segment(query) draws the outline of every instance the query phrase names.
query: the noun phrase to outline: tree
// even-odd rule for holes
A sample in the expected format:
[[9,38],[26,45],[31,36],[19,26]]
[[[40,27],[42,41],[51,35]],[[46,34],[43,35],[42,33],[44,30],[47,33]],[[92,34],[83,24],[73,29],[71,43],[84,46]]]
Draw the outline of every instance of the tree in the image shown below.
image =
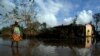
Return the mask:
[[[37,14],[37,12],[35,10],[36,6],[35,8],[34,0],[28,0],[27,3],[26,3],[19,1],[17,5],[16,2],[18,2],[14,0],[15,5],[14,3],[15,6],[11,12],[7,12],[7,13],[3,15],[0,13],[0,17],[1,16],[5,19],[1,21],[0,20],[0,24],[1,24],[6,23],[7,24],[6,22],[13,19],[14,20],[18,20],[20,25],[21,22],[26,25],[24,26],[28,28],[24,28],[27,30],[25,33],[30,32],[28,33],[33,33],[38,32],[38,27],[39,29],[40,24],[37,20],[36,22]],[[0,6],[1,6],[1,5],[0,4]],[[2,8],[3,8],[3,7],[2,6]],[[6,10],[6,9],[5,8],[5,10]],[[3,23],[1,23],[1,22],[2,22]],[[23,23],[23,22],[24,22],[25,23]]]
[[97,13],[93,15],[94,21],[95,19],[96,27],[96,31],[98,28],[98,24],[100,21],[100,13]]
[[[34,0],[28,0],[27,3],[26,3],[19,1],[18,4],[17,3],[16,5],[17,1],[14,1],[15,5],[14,3],[15,6],[12,11],[8,12],[7,12],[3,15],[4,14],[0,13],[0,17],[1,15],[3,19],[4,17],[5,20],[0,21],[0,24],[6,23],[8,21],[14,19],[12,20],[17,20],[21,22],[25,22],[27,27],[29,27],[30,23],[30,21],[32,25],[32,20],[30,19],[35,19],[36,18],[36,14],[37,14],[35,10],[34,12],[34,7],[35,9],[34,4]],[[6,10],[1,4],[0,3],[0,8],[4,8]],[[8,7],[7,6],[7,8],[8,8]]]

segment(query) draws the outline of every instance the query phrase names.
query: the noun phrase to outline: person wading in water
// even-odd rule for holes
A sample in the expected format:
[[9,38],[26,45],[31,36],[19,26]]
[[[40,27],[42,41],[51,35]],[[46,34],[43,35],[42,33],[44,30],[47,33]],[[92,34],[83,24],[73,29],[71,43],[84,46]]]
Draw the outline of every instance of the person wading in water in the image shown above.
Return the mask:
[[11,47],[13,47],[16,42],[16,47],[18,47],[18,43],[22,38],[21,34],[21,30],[19,26],[17,21],[15,21],[15,23],[12,28],[12,40]]

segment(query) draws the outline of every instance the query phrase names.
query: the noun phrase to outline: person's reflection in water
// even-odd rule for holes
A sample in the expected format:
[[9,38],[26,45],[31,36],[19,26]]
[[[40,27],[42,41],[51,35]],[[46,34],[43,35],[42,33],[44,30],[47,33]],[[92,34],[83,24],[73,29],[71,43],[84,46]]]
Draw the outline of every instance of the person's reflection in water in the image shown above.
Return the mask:
[[36,39],[32,40],[34,39],[30,40],[29,39],[28,45],[28,49],[27,47],[28,52],[28,56],[32,56],[32,51],[33,49],[38,47],[40,44]]
[[21,56],[21,52],[20,54],[19,49],[18,47],[13,48],[15,47],[12,47],[12,56]]

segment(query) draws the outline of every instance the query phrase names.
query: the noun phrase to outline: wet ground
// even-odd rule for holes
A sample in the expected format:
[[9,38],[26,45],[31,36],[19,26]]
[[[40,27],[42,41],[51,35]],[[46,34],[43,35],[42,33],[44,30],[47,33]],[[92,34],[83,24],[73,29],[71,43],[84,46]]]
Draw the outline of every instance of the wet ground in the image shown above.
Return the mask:
[[[76,46],[78,47],[70,46],[69,46],[65,43],[64,42],[66,41],[55,42],[55,40],[51,41],[49,41],[49,42],[45,40],[46,41],[40,41],[36,39],[30,39],[32,40],[28,39],[25,39],[21,41],[20,41],[18,49],[16,46],[11,47],[11,40],[5,39],[0,38],[0,56],[100,56],[100,43],[98,43],[94,45],[93,45],[89,48],[80,47]],[[58,39],[57,41],[59,41]]]

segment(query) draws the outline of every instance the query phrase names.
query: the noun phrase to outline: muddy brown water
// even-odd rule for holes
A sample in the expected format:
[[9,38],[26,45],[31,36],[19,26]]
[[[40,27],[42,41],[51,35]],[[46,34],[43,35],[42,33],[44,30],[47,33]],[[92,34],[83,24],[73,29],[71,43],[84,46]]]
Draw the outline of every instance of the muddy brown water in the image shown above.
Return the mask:
[[4,39],[0,38],[0,56],[100,56],[100,43],[98,43],[94,45],[93,44],[90,48],[78,47],[70,46],[66,45],[66,42],[65,44],[63,40],[62,43],[57,42],[57,43],[52,41],[48,43],[45,39],[45,41],[40,41],[36,39],[25,39],[19,42],[19,47],[18,48],[15,46],[11,47],[11,40],[7,39]]

